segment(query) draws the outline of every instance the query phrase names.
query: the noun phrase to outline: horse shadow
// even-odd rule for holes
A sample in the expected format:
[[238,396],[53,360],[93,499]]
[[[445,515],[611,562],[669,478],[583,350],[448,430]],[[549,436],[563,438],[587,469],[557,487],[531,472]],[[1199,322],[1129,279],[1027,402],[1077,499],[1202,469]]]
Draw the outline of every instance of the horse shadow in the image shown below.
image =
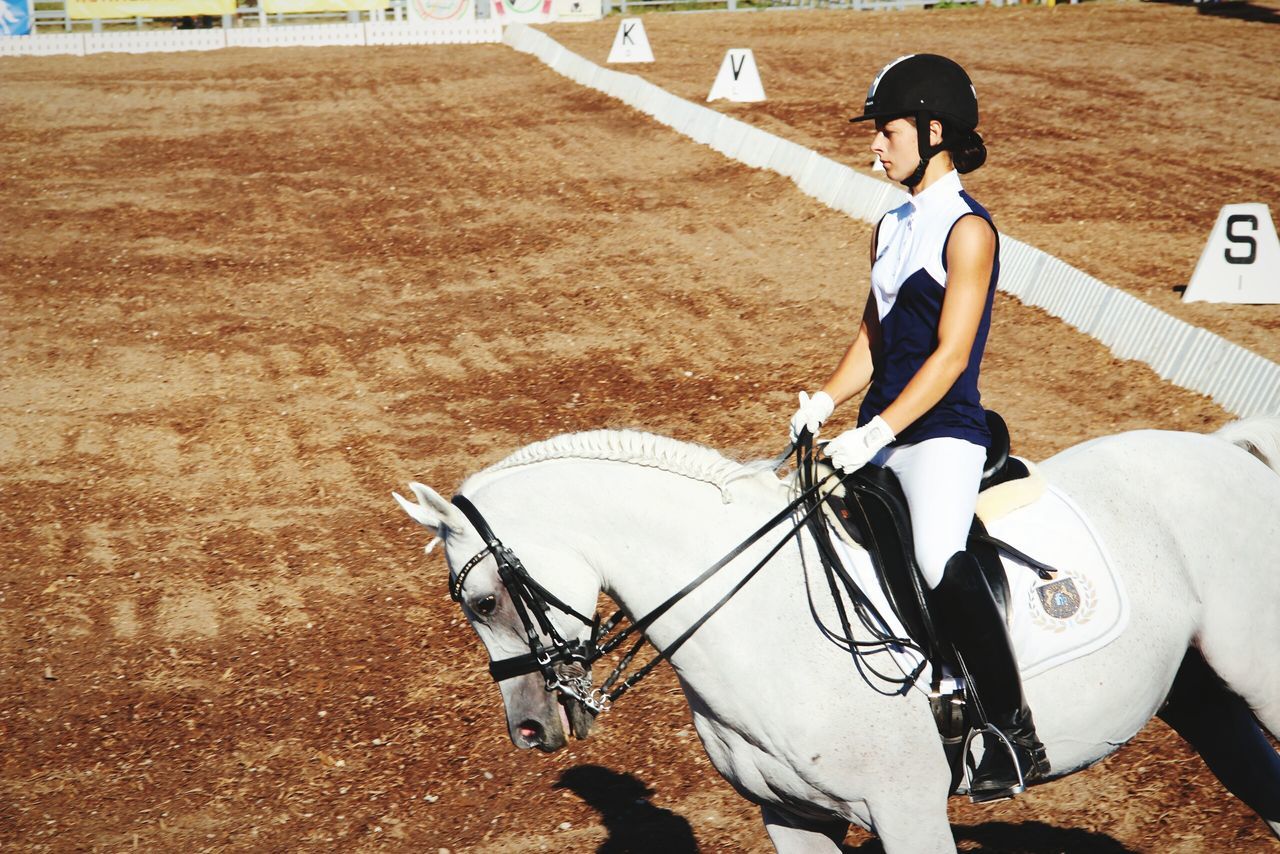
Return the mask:
[[683,816],[653,805],[648,799],[654,792],[639,779],[630,774],[616,772],[598,765],[581,765],[564,771],[553,787],[572,791],[600,814],[609,836],[596,850],[597,854],[641,854],[645,852],[661,851],[665,854],[697,854],[698,848],[691,825]]
[[[990,822],[974,825],[952,825],[956,843],[966,842],[975,843],[979,846],[966,848],[966,852],[981,852],[985,854],[1087,854],[1136,854],[1135,850],[1127,847],[1105,834],[1074,828],[1062,828],[1035,821],[1022,823]],[[871,839],[855,847],[844,846],[843,851],[849,854],[882,854],[883,848],[878,840]]]
[[[698,854],[699,850],[691,825],[684,817],[650,803],[651,789],[637,777],[595,765],[580,765],[564,771],[552,788],[569,789],[599,813],[608,833],[606,840],[596,849],[596,854],[647,854],[658,851],[668,854]],[[985,854],[1139,854],[1105,834],[1074,828],[1062,828],[1035,821],[1018,823],[996,822],[952,826],[957,843],[972,843],[966,850]],[[879,840],[872,838],[856,846],[845,845],[840,849],[847,854],[882,854],[883,848]]]

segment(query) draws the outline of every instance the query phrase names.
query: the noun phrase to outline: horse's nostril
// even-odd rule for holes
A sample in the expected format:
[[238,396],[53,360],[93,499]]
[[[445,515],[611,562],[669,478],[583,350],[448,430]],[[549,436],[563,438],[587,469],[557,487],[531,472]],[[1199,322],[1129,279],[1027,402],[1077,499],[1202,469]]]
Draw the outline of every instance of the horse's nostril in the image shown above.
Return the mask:
[[544,730],[541,724],[536,721],[530,719],[520,723],[517,730],[522,739],[530,746],[535,746],[543,743]]

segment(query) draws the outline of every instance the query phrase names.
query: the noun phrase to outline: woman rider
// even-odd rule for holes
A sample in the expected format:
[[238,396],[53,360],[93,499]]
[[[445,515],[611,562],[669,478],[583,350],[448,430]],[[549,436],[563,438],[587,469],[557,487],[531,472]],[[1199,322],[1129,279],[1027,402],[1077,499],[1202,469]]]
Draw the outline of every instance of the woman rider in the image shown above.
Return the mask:
[[[1026,782],[1046,775],[1050,767],[1023,696],[1020,677],[1002,618],[975,558],[965,550],[990,437],[978,391],[978,377],[999,272],[997,235],[989,213],[962,190],[958,174],[970,172],[985,162],[985,146],[977,133],[977,98],[969,78],[957,63],[938,55],[914,54],[889,62],[872,81],[863,113],[850,121],[875,121],[873,148],[888,176],[908,187],[912,197],[879,220],[871,244],[871,290],[858,333],[822,389],[811,397],[803,392],[790,426],[793,441],[805,427],[815,434],[836,407],[867,389],[855,428],[826,444],[826,453],[836,467],[850,473],[869,463],[890,468],[901,482],[912,517],[916,560],[930,588],[930,608],[963,661],[989,720],[1010,739]],[[1008,750],[991,742],[971,780],[970,795],[976,802],[1009,797],[1023,790]]]

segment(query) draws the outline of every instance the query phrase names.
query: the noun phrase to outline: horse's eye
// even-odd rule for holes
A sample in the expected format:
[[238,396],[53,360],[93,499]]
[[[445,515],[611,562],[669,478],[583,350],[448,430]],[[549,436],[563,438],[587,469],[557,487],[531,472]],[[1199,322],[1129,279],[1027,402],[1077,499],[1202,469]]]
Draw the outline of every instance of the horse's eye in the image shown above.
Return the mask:
[[482,597],[476,600],[472,604],[472,608],[479,616],[486,617],[492,614],[496,606],[496,597],[491,594]]

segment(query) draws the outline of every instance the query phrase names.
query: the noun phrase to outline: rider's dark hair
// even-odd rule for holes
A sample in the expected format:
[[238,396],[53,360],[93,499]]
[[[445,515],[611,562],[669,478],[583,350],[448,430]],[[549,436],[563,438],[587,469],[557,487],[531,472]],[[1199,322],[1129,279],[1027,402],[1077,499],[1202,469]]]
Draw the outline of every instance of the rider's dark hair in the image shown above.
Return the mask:
[[952,162],[958,172],[962,174],[972,172],[984,164],[987,154],[984,142],[979,134],[972,129],[958,128],[953,133],[948,133],[948,129],[944,123],[944,146],[951,156]]

